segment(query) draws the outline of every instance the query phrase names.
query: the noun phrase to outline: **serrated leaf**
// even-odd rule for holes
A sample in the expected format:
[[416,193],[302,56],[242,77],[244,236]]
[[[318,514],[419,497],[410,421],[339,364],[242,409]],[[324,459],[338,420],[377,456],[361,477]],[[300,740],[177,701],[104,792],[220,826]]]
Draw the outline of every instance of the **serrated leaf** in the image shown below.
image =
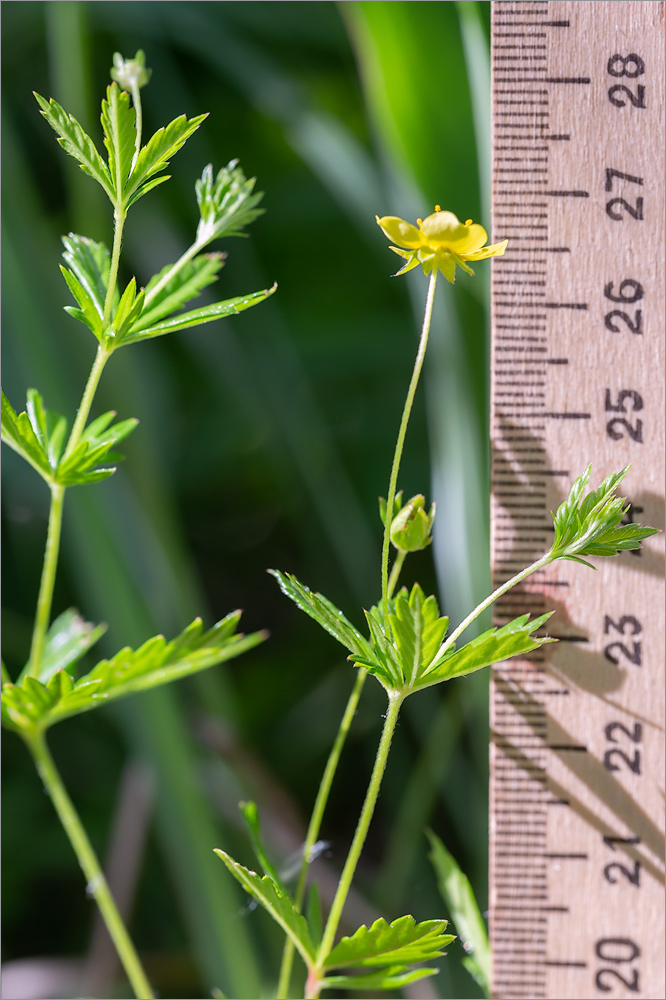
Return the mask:
[[126,181],[129,175],[133,157],[136,138],[135,121],[136,116],[134,108],[130,104],[129,94],[122,90],[115,81],[107,89],[106,100],[102,101],[101,121],[104,134],[104,141],[108,154],[108,168],[117,201],[122,200]]
[[388,923],[384,918],[379,918],[369,927],[362,925],[351,937],[343,937],[324,961],[323,968],[377,966],[401,966],[430,960],[441,956],[445,947],[455,939],[455,935],[445,933],[448,921],[441,919],[429,920],[417,923],[410,914]]
[[58,141],[65,151],[79,162],[81,169],[100,183],[113,203],[114,197],[113,186],[107,169],[94,143],[74,117],[70,115],[53,99],[48,101],[35,92],[34,96],[40,106],[42,115],[58,135]]
[[[110,273],[110,253],[104,244],[76,234],[71,233],[61,238],[64,246],[63,258],[92,301],[101,324],[104,314],[104,308]],[[117,294],[114,307],[117,301]]]
[[369,611],[364,611],[370,634],[370,641],[368,650],[361,654],[353,654],[351,658],[356,665],[364,668],[377,677],[388,690],[397,690],[403,686],[403,676],[399,658],[392,642],[387,637],[382,615],[379,608],[373,608]]
[[86,325],[92,332],[97,340],[101,342],[103,329],[102,318],[99,314],[94,301],[86,289],[71,271],[61,265],[60,270],[73,296],[80,307],[64,306],[66,312]]
[[286,892],[275,868],[268,858],[262,839],[260,822],[256,803],[249,801],[238,803],[240,808],[250,839],[256,857],[265,874],[271,878],[282,893]]
[[2,440],[25,459],[45,480],[49,485],[53,484],[59,456],[61,452],[67,427],[65,418],[53,411],[45,409],[41,395],[35,389],[29,389],[27,396],[26,411],[17,414],[2,391]]
[[109,660],[102,660],[86,675],[81,678],[67,691],[59,692],[51,689],[51,682],[63,672],[53,675],[48,686],[26,675],[20,684],[4,684],[2,690],[3,716],[11,728],[33,727],[44,729],[67,717],[93,709],[110,701],[182,678],[235,657],[255,646],[266,638],[266,633],[260,632],[246,636],[235,632],[241,613],[237,611],[229,615],[204,632],[201,620],[197,618],[177,637],[168,642],[162,635],[153,637],[136,650],[126,647]]
[[229,870],[251,896],[259,902],[290,938],[308,966],[314,964],[315,950],[305,918],[297,912],[290,898],[282,892],[272,879],[267,875],[262,877],[233,860],[230,856],[220,849],[215,849],[215,853],[221,858]]
[[110,449],[131,433],[138,424],[138,420],[131,418],[112,424],[115,411],[110,411],[93,420],[84,431],[75,449],[59,463],[55,476],[57,482],[64,486],[82,485],[100,481],[112,475],[115,470],[115,465],[99,466],[103,462],[117,462],[122,458]]
[[224,301],[172,317],[145,329],[130,329],[129,333],[121,340],[123,345],[148,339],[180,330],[195,327],[231,315],[236,315],[242,311],[262,302],[276,290],[277,284],[268,289]]
[[138,321],[142,313],[146,290],[142,289],[136,295],[136,282],[133,277],[128,284],[113,315],[109,332],[109,336],[113,336],[118,344],[122,343],[129,332]]
[[[39,679],[44,685],[58,672],[65,671],[74,676],[73,668],[80,659],[99,639],[106,632],[107,626],[103,624],[95,625],[86,621],[76,610],[70,608],[57,617],[50,626],[46,637],[40,665]],[[29,663],[27,663],[16,682],[20,683],[29,670]]]
[[353,991],[366,991],[395,990],[400,989],[405,986],[437,974],[439,970],[435,968],[420,968],[408,970],[401,966],[397,966],[356,976],[346,975],[330,976],[320,981],[319,985],[322,990],[328,990],[332,989]]
[[238,164],[238,160],[233,160],[213,178],[212,164],[208,164],[204,169],[201,179],[196,182],[195,189],[201,217],[197,232],[197,243],[203,246],[218,238],[243,235],[241,230],[265,211],[256,207],[263,197],[263,192],[253,193],[256,178],[247,179]]
[[316,621],[348,650],[358,655],[371,655],[371,650],[366,640],[337,607],[320,593],[313,592],[299,581],[295,576],[275,570],[267,571],[277,580],[283,593],[287,596],[303,611]]
[[125,202],[137,193],[142,184],[167,166],[170,158],[182,147],[185,142],[208,116],[204,114],[189,120],[183,115],[157,131],[140,151],[135,165],[125,187],[124,196]]
[[487,931],[472,889],[471,884],[443,843],[432,831],[428,830],[427,834],[431,844],[432,850],[429,856],[437,875],[439,889],[443,899],[448,908],[454,925],[466,954],[463,964],[483,990],[486,996],[490,996],[491,955]]
[[187,263],[174,274],[172,278],[162,284],[167,275],[173,270],[174,265],[168,265],[149,281],[145,290],[145,307],[140,319],[134,326],[134,331],[140,331],[154,324],[183,306],[188,301],[198,296],[203,289],[217,280],[216,276],[224,264],[224,253],[202,254]]
[[635,524],[623,525],[622,520],[629,508],[626,498],[616,496],[615,491],[630,469],[629,465],[619,472],[610,474],[597,488],[583,496],[591,475],[591,466],[588,466],[584,473],[573,482],[568,498],[558,507],[553,517],[555,534],[553,544],[549,553],[551,560],[562,558],[586,563],[583,556],[615,556],[619,551],[639,548],[642,540],[656,533],[656,529]]
[[452,647],[445,652],[443,659],[435,659],[430,667],[425,670],[415,687],[419,689],[456,677],[462,676],[512,657],[524,655],[547,643],[558,641],[550,637],[537,637],[533,635],[551,616],[552,612],[533,619],[527,614],[520,616],[501,627],[488,630],[457,650]]
[[399,593],[395,602],[395,613],[388,616],[400,662],[403,683],[412,687],[430,664],[439,648],[448,628],[448,618],[439,616],[439,609],[434,596],[425,597],[419,585],[415,583],[408,598],[405,590]]
[[139,199],[159,185],[169,180],[171,175],[163,175],[146,182],[132,194],[127,201],[126,205],[127,209],[131,208]]

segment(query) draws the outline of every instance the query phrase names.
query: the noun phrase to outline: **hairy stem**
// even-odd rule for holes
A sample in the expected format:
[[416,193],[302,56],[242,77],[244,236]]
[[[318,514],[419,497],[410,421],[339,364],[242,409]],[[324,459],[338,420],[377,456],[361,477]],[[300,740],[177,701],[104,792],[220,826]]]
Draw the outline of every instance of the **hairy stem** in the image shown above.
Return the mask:
[[146,311],[149,305],[162,290],[182,268],[191,259],[208,244],[204,243],[200,243],[195,241],[181,256],[146,295],[144,303],[144,311]]
[[457,627],[441,645],[433,660],[437,659],[445,653],[468,626],[496,600],[528,576],[549,564],[553,559],[550,552],[545,555],[507,581],[498,588],[474,609]]
[[436,283],[437,271],[433,270],[430,279],[420,340],[414,367],[403,410],[391,470],[387,500],[382,552],[381,576],[382,586],[382,597],[386,619],[388,615],[389,587],[388,576],[388,569],[390,542],[390,530],[392,513],[397,486],[397,481],[407,428],[426,352],[431,321]]
[[105,327],[110,323],[112,306],[117,282],[118,270],[120,255],[122,244],[122,237],[127,211],[122,205],[116,205],[114,212],[114,236],[112,253],[110,265],[109,280],[105,299],[103,320]]
[[[390,746],[404,696],[403,692],[391,692],[381,738],[366,795],[351,846],[341,875],[317,956],[316,968],[321,971],[327,957],[331,951],[346,900],[365,841],[378,797],[382,780],[386,767]],[[317,997],[319,992],[317,987],[312,997]]]
[[399,550],[392,567],[388,583],[387,595],[390,600],[397,584],[407,553],[405,550]]
[[97,350],[96,356],[88,378],[64,454],[63,458],[69,457],[75,449],[79,442],[87,421],[103,370],[111,354],[101,343]]
[[[311,852],[319,836],[322,821],[334,777],[347,736],[355,715],[358,703],[367,675],[367,669],[361,668],[358,672],[354,686],[347,703],[341,723],[321,780],[306,836],[303,849],[303,859],[294,898],[295,909],[300,913],[304,898]],[[290,938],[287,938],[284,946],[277,994],[278,1000],[283,1000],[287,997],[293,961],[294,946]]]
[[142,107],[140,93],[140,89],[136,81],[131,88],[131,94],[135,112],[135,148],[130,169],[130,175],[134,171],[141,147],[142,131]]
[[51,487],[51,501],[43,565],[32,636],[29,666],[29,675],[38,679],[40,670],[46,636],[49,625],[60,543],[65,487],[53,483]]
[[43,732],[33,732],[29,734],[22,734],[33,757],[39,774],[52,801],[62,825],[69,838],[86,880],[87,892],[95,899],[136,997],[141,1000],[152,1000],[154,995],[112,896],[98,860],[74,807],[66,791],[47,746]]

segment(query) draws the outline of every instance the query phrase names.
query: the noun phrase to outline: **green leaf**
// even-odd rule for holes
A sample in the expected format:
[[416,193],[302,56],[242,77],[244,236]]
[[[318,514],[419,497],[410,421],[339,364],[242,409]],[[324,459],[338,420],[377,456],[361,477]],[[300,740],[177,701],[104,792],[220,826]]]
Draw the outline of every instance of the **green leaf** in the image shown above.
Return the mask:
[[348,650],[355,655],[367,657],[373,655],[368,642],[335,605],[321,594],[315,593],[299,582],[295,576],[275,570],[268,570],[278,582],[282,591],[303,611],[316,621]]
[[130,104],[129,94],[122,90],[115,81],[107,89],[106,100],[102,100],[102,110],[101,121],[104,134],[104,141],[108,154],[108,169],[115,195],[115,200],[119,202],[123,199],[125,185],[130,172],[136,139],[135,120],[136,116],[134,108]]
[[49,485],[53,483],[67,428],[66,419],[53,411],[45,409],[41,395],[35,389],[28,389],[26,411],[17,415],[3,392],[1,396],[2,400],[2,440],[25,459],[45,480]]
[[208,164],[204,169],[201,179],[196,182],[195,189],[201,217],[197,232],[197,243],[203,246],[218,238],[243,235],[241,230],[265,211],[256,207],[263,197],[261,192],[253,194],[256,178],[246,179],[242,170],[238,165],[238,160],[232,160],[228,165],[220,170],[214,180],[212,165]]
[[[81,658],[99,639],[107,630],[106,624],[95,625],[86,621],[75,609],[70,608],[57,617],[52,623],[47,633],[40,666],[39,681],[45,685],[54,674],[61,670],[66,670],[74,678],[74,666]],[[27,662],[16,683],[20,683],[29,670],[29,662]]]
[[175,316],[147,328],[130,329],[129,333],[123,337],[122,345],[145,340],[180,330],[195,327],[230,315],[234,315],[263,301],[277,289],[275,284],[272,288],[231,299]]
[[403,688],[404,678],[399,657],[392,642],[387,636],[382,614],[378,607],[374,607],[369,611],[364,612],[370,633],[370,643],[367,651],[360,654],[353,654],[351,658],[356,666],[361,666],[377,677],[387,690],[397,690]]
[[75,449],[59,463],[55,475],[55,481],[64,486],[88,484],[106,479],[116,471],[116,466],[102,463],[116,463],[123,457],[110,450],[119,442],[129,435],[138,424],[138,420],[131,418],[112,424],[116,411],[108,411],[90,423],[83,433]]
[[441,919],[429,920],[417,923],[410,914],[394,920],[390,925],[384,918],[379,918],[369,928],[363,924],[351,937],[343,937],[325,960],[323,968],[367,966],[399,966],[426,961],[441,957],[444,948],[455,939],[455,935],[445,933],[448,921]]
[[110,271],[110,255],[106,246],[85,237],[71,233],[61,238],[65,249],[63,257],[78,281],[94,304],[95,309],[100,321],[100,329],[103,318],[105,301],[108,287]]
[[114,313],[108,336],[114,338],[117,344],[121,344],[141,316],[145,297],[145,290],[141,289],[136,295],[136,281],[133,277],[126,288]]
[[432,850],[429,856],[437,875],[439,889],[448,908],[454,925],[459,935],[460,941],[467,954],[463,960],[463,964],[483,990],[486,996],[490,996],[491,955],[487,931],[470,883],[442,842],[432,831],[428,830],[427,834],[431,844]]
[[216,276],[224,264],[224,253],[202,254],[184,264],[156,293],[152,292],[175,266],[169,264],[149,281],[145,290],[145,306],[139,321],[134,326],[134,332],[140,331],[154,324],[183,306],[186,302],[198,296],[201,290],[217,280]]
[[305,918],[297,912],[291,900],[275,883],[268,875],[262,877],[234,861],[230,856],[220,849],[215,849],[215,853],[221,858],[229,870],[251,896],[259,902],[282,928],[292,941],[309,967],[314,963],[315,950]]
[[551,616],[552,612],[530,620],[529,614],[524,614],[501,627],[488,630],[455,651],[453,646],[449,648],[441,659],[436,659],[422,674],[415,688],[421,689],[452,678],[465,675],[482,668],[516,656],[524,655],[538,648],[543,644],[558,641],[549,637],[537,637],[533,635]]
[[157,131],[140,151],[134,168],[128,179],[123,196],[126,204],[130,197],[134,202],[145,193],[141,188],[152,176],[167,167],[170,158],[184,145],[184,143],[208,116],[204,114],[189,120],[183,115]]
[[12,729],[31,728],[45,729],[66,717],[88,711],[113,700],[168,683],[233,658],[252,648],[266,638],[266,633],[260,632],[245,636],[235,632],[241,612],[235,611],[204,632],[201,620],[197,618],[173,640],[167,641],[162,635],[151,638],[138,649],[123,648],[110,660],[102,660],[87,674],[74,683],[66,670],[59,670],[45,685],[26,675],[20,684],[4,684],[2,688],[3,721]]
[[262,842],[261,829],[256,803],[250,801],[238,803],[252,844],[255,855],[265,874],[269,876],[283,894],[285,890],[275,868],[269,860]]
[[60,265],[61,272],[69,288],[79,307],[65,306],[65,311],[74,318],[85,324],[92,332],[98,341],[102,341],[103,322],[93,299],[87,290],[72,272]]
[[53,99],[48,101],[34,91],[34,95],[40,107],[42,115],[58,135],[58,142],[69,155],[78,160],[82,170],[97,181],[104,189],[113,203],[114,199],[113,185],[107,169],[93,141],[86,133],[76,119],[70,115]]
[[437,974],[439,970],[435,968],[420,968],[408,970],[401,966],[396,966],[358,976],[348,975],[330,976],[320,981],[320,989],[331,989],[357,991],[397,990],[405,986]]
[[619,551],[639,548],[642,540],[656,533],[657,529],[634,524],[621,523],[630,506],[626,499],[615,495],[615,490],[629,471],[630,466],[608,476],[597,488],[583,496],[591,475],[591,465],[574,481],[568,498],[559,507],[553,517],[555,533],[554,541],[549,553],[551,560],[562,558],[586,563],[584,556],[615,556]]

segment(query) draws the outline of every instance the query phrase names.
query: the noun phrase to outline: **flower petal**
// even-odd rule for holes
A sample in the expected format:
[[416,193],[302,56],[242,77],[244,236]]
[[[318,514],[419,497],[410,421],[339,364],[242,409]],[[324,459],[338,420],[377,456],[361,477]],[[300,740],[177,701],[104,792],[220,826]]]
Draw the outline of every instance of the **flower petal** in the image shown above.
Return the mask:
[[480,260],[495,256],[502,256],[504,253],[509,240],[507,238],[499,243],[483,247],[480,249],[470,253],[465,253],[465,259],[470,260]]
[[424,219],[421,228],[424,240],[432,246],[448,246],[456,244],[467,236],[467,228],[453,213],[446,211],[438,211]]
[[419,229],[402,219],[390,216],[380,217],[376,216],[377,223],[388,238],[392,241],[403,247],[410,249],[415,249],[423,243],[423,238]]

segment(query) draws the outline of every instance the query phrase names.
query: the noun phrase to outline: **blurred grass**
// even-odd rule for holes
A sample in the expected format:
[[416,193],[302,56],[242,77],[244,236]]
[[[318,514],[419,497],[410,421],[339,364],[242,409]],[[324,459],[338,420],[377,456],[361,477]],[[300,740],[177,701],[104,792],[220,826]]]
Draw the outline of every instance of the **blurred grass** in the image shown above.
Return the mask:
[[[360,624],[360,609],[377,599],[380,533],[375,498],[384,492],[426,286],[421,275],[391,281],[394,264],[373,214],[424,215],[436,203],[487,225],[487,3],[363,2],[334,3],[66,2],[3,6],[3,279],[4,387],[16,407],[35,384],[54,408],[74,414],[94,346],[61,309],[69,297],[57,271],[60,234],[72,229],[109,242],[110,218],[92,183],[60,151],[34,103],[31,90],[59,99],[97,137],[98,110],[113,52],[144,48],[154,75],[143,99],[147,130],[178,115],[211,111],[208,121],[171,163],[172,180],[136,207],[126,233],[124,269],[143,282],[187,246],[197,218],[192,184],[207,161],[217,168],[235,156],[264,192],[267,214],[253,225],[249,240],[228,241],[220,298],[278,282],[279,294],[244,316],[119,353],[105,374],[97,405],[142,420],[113,481],[67,497],[63,557],[54,612],[74,603],[90,617],[110,622],[104,653],[159,631],[173,633],[199,612],[209,621],[240,605],[246,629],[270,627],[272,640],[228,668],[55,730],[53,748],[102,854],[120,767],[125,756],[146,758],[158,776],[155,833],[144,869],[133,928],[140,948],[192,956],[195,970],[187,995],[204,996],[216,985],[230,996],[271,995],[280,941],[261,914],[249,913],[211,851],[219,845],[250,861],[237,825],[234,799],[248,794],[248,773],[227,762],[215,797],[205,779],[216,753],[200,739],[202,717],[221,721],[243,753],[264,761],[272,791],[305,818],[352,679],[335,645],[283,599],[264,569],[276,565],[324,592]],[[487,680],[477,678],[408,703],[360,876],[360,890],[397,916],[433,917],[442,911],[422,829],[429,822],[468,873],[485,907],[487,812]],[[487,274],[480,265],[477,277],[440,291],[425,392],[420,392],[400,484],[409,494],[429,490],[439,505],[435,546],[408,566],[405,576],[439,588],[443,607],[457,620],[485,590],[487,579]],[[85,952],[89,911],[75,866],[21,746],[12,738],[4,740],[4,958]],[[3,505],[4,637],[9,670],[16,673],[26,655],[44,537],[47,496],[12,454],[6,458]],[[378,691],[368,690],[359,712],[325,822],[333,864],[341,864],[374,752],[383,706]],[[452,949],[436,984],[437,996],[478,996]]]

